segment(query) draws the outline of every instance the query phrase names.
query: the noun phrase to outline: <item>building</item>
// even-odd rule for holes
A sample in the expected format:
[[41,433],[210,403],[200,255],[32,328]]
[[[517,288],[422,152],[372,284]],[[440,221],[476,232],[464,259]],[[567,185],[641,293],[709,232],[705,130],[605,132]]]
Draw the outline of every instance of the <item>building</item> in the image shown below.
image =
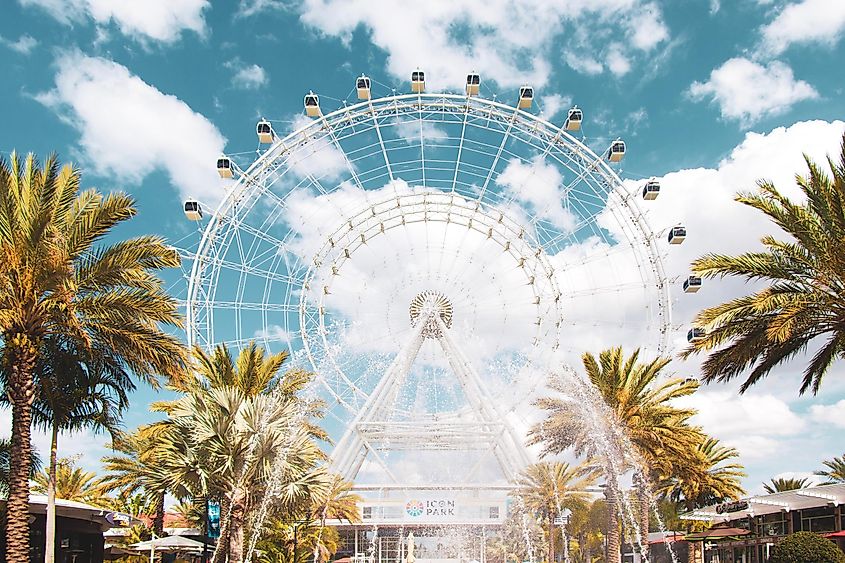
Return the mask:
[[[56,499],[56,528],[55,561],[59,563],[99,563],[103,562],[104,532],[112,528],[135,523],[129,515],[92,506],[84,503],[60,499]],[[30,560],[34,563],[44,562],[47,496],[32,494],[30,498],[29,510],[30,514]],[[0,549],[0,560],[5,560],[5,544]],[[5,499],[0,501],[0,506],[5,510]]]
[[829,484],[770,494],[747,497],[739,501],[709,506],[685,515],[687,519],[708,520],[713,526],[705,531],[686,535],[687,539],[696,552],[696,561],[707,563],[765,563],[773,545],[789,534],[800,531],[811,531],[830,538],[845,552],[845,536],[842,505],[845,501],[845,484]]
[[414,535],[414,554],[417,562],[486,562],[486,539],[501,528],[507,514],[507,494],[512,487],[503,484],[499,489],[489,488],[483,491],[452,486],[441,489],[410,489],[406,487],[356,487],[356,492],[365,498],[361,505],[362,523],[352,525],[340,522],[330,523],[339,531],[340,543],[336,558],[349,558],[355,561],[367,560],[376,563],[403,563],[407,556],[409,533]]

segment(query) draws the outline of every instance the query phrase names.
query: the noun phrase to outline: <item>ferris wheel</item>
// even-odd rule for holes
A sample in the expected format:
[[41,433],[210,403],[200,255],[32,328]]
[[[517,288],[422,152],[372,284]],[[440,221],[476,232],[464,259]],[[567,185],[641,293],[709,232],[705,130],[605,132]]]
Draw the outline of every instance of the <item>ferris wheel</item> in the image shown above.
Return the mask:
[[[644,206],[654,205],[661,186],[648,180],[632,191],[623,184],[616,170],[627,149],[623,140],[588,141],[584,112],[576,106],[568,110],[560,128],[537,114],[533,88],[525,85],[509,97],[483,96],[480,75],[469,73],[463,93],[426,93],[424,71],[411,74],[410,93],[396,93],[365,76],[357,78],[348,99],[326,108],[319,95],[309,91],[292,131],[282,135],[279,122],[262,119],[257,125],[258,157],[249,161],[225,154],[216,163],[228,195],[201,225],[202,235],[192,266],[188,292],[187,329],[189,344],[210,347],[222,342],[237,348],[255,340],[272,350],[290,349],[299,363],[316,372],[332,400],[329,411],[341,421],[359,420],[367,412],[372,440],[413,441],[410,431],[388,433],[372,421],[395,424],[437,420],[456,443],[473,442],[473,434],[457,431],[478,398],[495,406],[488,418],[504,417],[531,393],[551,365],[635,337],[642,346],[658,353],[666,349],[671,319],[668,283],[661,257],[665,245],[683,242],[683,226],[671,228],[667,239],[651,230]],[[190,219],[203,220],[203,203],[189,199],[183,208]],[[402,388],[385,384],[385,373],[393,373]]]

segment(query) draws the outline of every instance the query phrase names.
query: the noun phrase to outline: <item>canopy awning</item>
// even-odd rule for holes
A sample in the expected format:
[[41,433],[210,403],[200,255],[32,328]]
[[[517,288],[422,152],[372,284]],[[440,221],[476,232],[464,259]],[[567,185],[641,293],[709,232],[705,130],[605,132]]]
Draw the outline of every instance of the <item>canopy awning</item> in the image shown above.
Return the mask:
[[740,528],[729,527],[725,528],[714,528],[705,531],[692,533],[685,536],[686,541],[701,541],[713,539],[722,539],[730,537],[738,537],[747,535],[752,533],[748,530]]

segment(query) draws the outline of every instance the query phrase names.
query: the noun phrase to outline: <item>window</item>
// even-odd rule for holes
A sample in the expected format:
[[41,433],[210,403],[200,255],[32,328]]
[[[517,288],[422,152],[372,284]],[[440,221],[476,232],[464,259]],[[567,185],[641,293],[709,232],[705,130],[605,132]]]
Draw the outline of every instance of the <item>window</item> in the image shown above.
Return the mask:
[[371,519],[372,517],[372,507],[370,506],[364,506],[362,509],[362,519]]
[[498,519],[499,517],[499,507],[497,506],[493,506],[489,507],[489,518],[492,519]]
[[788,527],[786,517],[786,513],[782,512],[764,515],[760,517],[760,535],[769,536],[773,536],[786,535],[788,531]]
[[823,508],[807,509],[801,511],[801,531],[826,532],[835,530],[835,520],[833,507],[821,507]]

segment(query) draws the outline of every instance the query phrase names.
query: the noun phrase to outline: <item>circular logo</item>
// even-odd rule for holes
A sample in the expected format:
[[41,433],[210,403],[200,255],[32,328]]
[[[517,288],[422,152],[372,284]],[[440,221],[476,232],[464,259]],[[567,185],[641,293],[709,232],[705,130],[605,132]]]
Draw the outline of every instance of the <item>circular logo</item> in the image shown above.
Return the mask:
[[412,517],[418,517],[422,515],[424,510],[424,505],[422,501],[416,499],[412,499],[406,503],[405,508],[407,514]]

